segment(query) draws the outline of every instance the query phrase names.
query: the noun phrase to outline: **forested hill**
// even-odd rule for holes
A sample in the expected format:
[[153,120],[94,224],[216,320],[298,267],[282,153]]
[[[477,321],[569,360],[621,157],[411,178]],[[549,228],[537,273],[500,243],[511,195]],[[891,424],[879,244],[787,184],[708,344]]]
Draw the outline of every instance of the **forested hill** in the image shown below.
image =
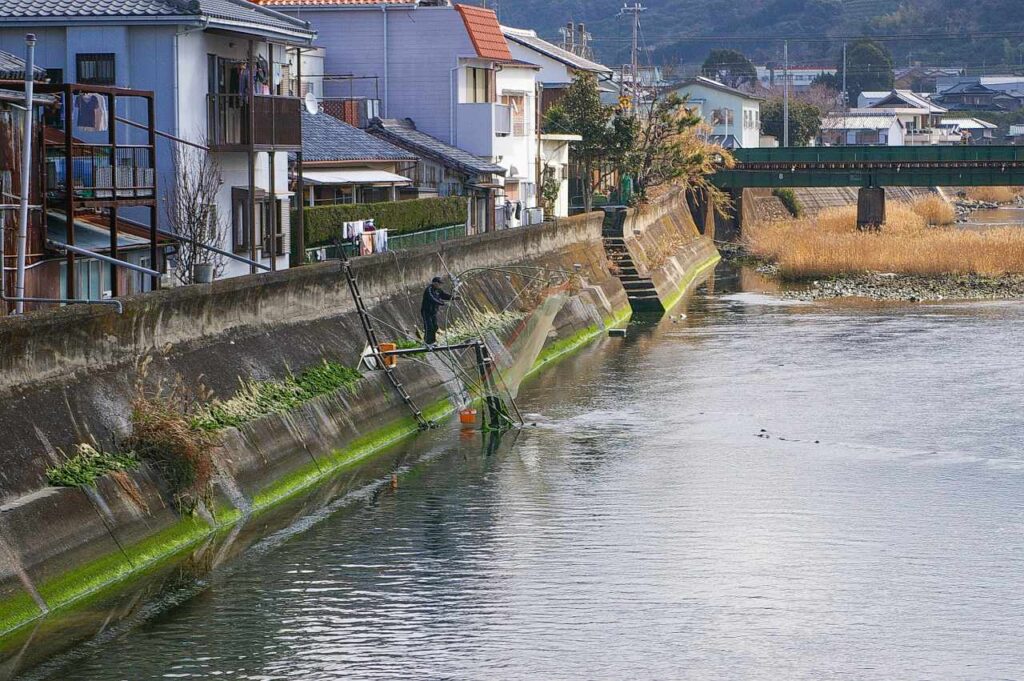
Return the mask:
[[[780,57],[779,37],[790,38],[793,58],[797,61],[834,61],[837,46],[802,39],[824,36],[938,34],[942,37],[885,41],[899,65],[913,61],[934,65],[981,67],[996,64],[1020,64],[1024,58],[1024,0],[889,0],[748,0],[741,2],[718,0],[642,0],[648,10],[642,16],[644,44],[651,49],[658,64],[699,63],[712,47],[727,47],[740,50],[758,62]],[[618,15],[624,0],[501,0],[497,3],[503,24],[533,28],[550,41],[560,41],[558,29],[571,19],[587,24],[598,58],[611,65],[627,60],[630,40],[630,21]]]

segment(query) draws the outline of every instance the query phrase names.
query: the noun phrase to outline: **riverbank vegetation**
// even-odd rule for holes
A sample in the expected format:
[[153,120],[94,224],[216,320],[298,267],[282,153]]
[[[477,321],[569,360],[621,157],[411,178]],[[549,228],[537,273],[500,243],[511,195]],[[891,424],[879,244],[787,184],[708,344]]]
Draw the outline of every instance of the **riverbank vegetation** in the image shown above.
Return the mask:
[[965,190],[966,198],[972,201],[999,204],[1008,204],[1016,202],[1020,196],[1024,196],[1024,187],[970,187]]
[[967,230],[949,226],[955,216],[940,205],[941,199],[929,197],[912,204],[889,203],[886,223],[879,232],[859,231],[856,225],[856,206],[828,209],[815,216],[789,221],[752,224],[745,230],[745,245],[750,255],[776,264],[781,277],[795,280],[819,277],[854,275],[872,272],[930,276],[953,274],[974,274],[988,276],[1024,273],[1024,230],[1016,228],[997,228],[985,230]]
[[100,477],[112,472],[134,470],[139,467],[140,461],[133,452],[103,451],[89,444],[79,444],[75,453],[61,464],[47,470],[47,479],[50,485],[57,487],[82,487],[94,485]]

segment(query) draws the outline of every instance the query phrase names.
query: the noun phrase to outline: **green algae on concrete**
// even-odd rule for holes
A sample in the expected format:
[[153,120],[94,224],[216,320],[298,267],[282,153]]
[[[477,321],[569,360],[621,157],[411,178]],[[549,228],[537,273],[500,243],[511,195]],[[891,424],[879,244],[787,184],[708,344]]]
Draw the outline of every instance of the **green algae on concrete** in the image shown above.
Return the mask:
[[587,345],[606,330],[629,320],[632,314],[631,307],[625,307],[603,320],[603,325],[594,324],[580,330],[568,337],[557,341],[545,347],[526,376],[530,377],[547,365],[564,357]]
[[0,602],[0,635],[4,635],[39,617],[43,614],[39,606],[29,594],[24,591],[20,591],[14,595]]
[[695,267],[691,269],[687,276],[681,281],[675,293],[664,302],[664,307],[666,311],[673,309],[687,293],[700,276],[716,265],[721,260],[721,256],[716,250],[714,254]]

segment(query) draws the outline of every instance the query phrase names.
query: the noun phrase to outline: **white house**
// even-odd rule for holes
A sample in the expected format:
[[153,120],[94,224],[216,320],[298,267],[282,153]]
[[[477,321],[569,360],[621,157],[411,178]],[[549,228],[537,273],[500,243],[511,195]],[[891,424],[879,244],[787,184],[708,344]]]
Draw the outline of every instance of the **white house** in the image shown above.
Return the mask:
[[[827,75],[835,76],[838,72],[835,67],[826,66],[802,65],[800,66],[790,66],[788,70],[790,83],[793,90],[799,92],[809,90],[817,78]],[[755,67],[758,81],[765,89],[783,85],[786,72],[782,67],[775,65],[760,65]]]
[[[29,30],[38,36],[36,63],[47,69],[52,80],[150,90],[154,92],[156,127],[163,135],[157,149],[157,191],[162,203],[176,176],[172,163],[172,137],[207,146],[220,169],[223,183],[216,200],[218,220],[223,229],[221,248],[275,269],[288,267],[290,202],[287,153],[301,148],[301,100],[292,93],[293,82],[288,70],[288,51],[311,44],[316,35],[305,22],[243,0],[150,0],[145,3],[112,3],[99,0],[57,0],[34,4],[11,0],[0,0],[0,48],[18,48]],[[117,126],[118,140],[140,139],[141,132],[128,124],[115,122],[111,114],[108,124]],[[128,102],[115,115],[128,120],[146,121],[146,112]],[[227,260],[224,276],[250,273],[252,266],[238,260]],[[161,205],[160,218],[166,224],[167,211]]]
[[717,81],[703,77],[696,77],[686,81],[676,88],[677,94],[687,97],[689,106],[696,107],[705,122],[712,127],[711,139],[726,148],[756,148],[760,146],[761,128],[760,106],[763,99],[754,95],[729,87]]
[[[326,98],[357,98],[361,101],[379,99],[379,117],[385,119],[412,119],[416,129],[447,144],[458,147],[506,169],[504,188],[489,191],[484,201],[471,196],[475,222],[500,227],[506,214],[501,209],[507,201],[520,206],[518,224],[536,215],[537,189],[536,88],[539,66],[514,59],[493,11],[474,6],[452,5],[444,0],[421,2],[399,0],[368,3],[362,0],[257,0],[262,4],[308,21],[318,33],[318,44],[326,47],[324,85]],[[334,80],[341,74],[352,74],[356,79]]]
[[905,142],[905,132],[904,125],[897,114],[888,111],[864,109],[847,112],[832,112],[823,117],[819,136],[822,145],[827,146],[869,145],[876,146],[903,146]]
[[[593,75],[599,82],[611,80],[612,69],[539,38],[534,30],[503,27],[502,30],[511,50],[513,57],[520,61],[537,65],[539,69],[537,77],[540,82],[541,115],[558,102],[578,74],[585,73]],[[582,180],[576,177],[579,173],[572,163],[571,143],[583,139],[577,136],[553,132],[540,135],[541,171],[543,175],[541,185],[548,181],[559,182],[558,197],[554,203],[555,217],[568,216],[570,208],[570,192],[582,196]]]
[[943,115],[947,113],[947,109],[933,102],[926,96],[906,90],[894,90],[887,92],[862,92],[858,99],[858,106],[850,112],[881,111],[898,116],[905,131],[905,145],[915,145],[945,144],[960,140],[958,135],[954,140],[939,125]]

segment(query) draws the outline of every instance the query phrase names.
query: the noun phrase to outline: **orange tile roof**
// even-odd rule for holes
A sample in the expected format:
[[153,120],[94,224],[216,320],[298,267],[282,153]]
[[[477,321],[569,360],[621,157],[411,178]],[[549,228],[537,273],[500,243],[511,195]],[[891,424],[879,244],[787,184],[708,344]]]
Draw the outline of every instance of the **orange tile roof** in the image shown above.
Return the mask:
[[462,16],[468,33],[479,57],[497,61],[513,61],[512,55],[494,11],[474,6],[460,5],[455,6]]
[[414,5],[417,0],[250,0],[256,4],[266,6],[346,6],[367,5],[378,6],[383,4],[392,5]]

